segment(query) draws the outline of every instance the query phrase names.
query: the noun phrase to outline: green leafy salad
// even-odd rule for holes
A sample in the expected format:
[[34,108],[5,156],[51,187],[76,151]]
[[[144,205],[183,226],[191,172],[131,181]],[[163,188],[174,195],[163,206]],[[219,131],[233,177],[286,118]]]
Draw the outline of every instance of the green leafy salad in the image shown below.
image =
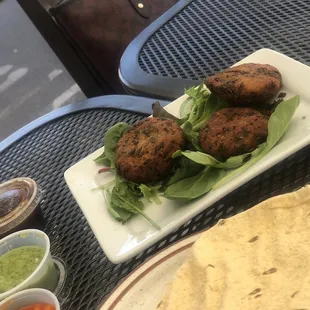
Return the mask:
[[116,152],[118,141],[132,126],[125,123],[119,123],[110,128],[106,134],[104,153],[94,160],[97,164],[104,167],[99,172],[110,171],[115,171],[115,177],[113,181],[99,187],[98,189],[103,191],[110,214],[117,220],[124,223],[135,214],[141,215],[157,229],[161,228],[142,211],[145,203],[151,202],[161,204],[161,197],[174,200],[187,201],[200,197],[211,190],[219,187],[257,162],[270,151],[285,133],[299,104],[299,95],[281,102],[273,109],[269,118],[267,139],[252,151],[244,154],[223,159],[214,157],[204,152],[201,147],[199,138],[201,129],[215,112],[228,107],[227,103],[210,92],[203,83],[199,87],[192,87],[184,92],[189,96],[181,105],[178,118],[170,114],[157,103],[153,104],[153,117],[170,119],[178,123],[182,129],[186,142],[185,148],[177,151],[172,155],[174,159],[174,165],[170,172],[164,178],[151,183],[139,184],[126,180],[120,175],[116,162]]

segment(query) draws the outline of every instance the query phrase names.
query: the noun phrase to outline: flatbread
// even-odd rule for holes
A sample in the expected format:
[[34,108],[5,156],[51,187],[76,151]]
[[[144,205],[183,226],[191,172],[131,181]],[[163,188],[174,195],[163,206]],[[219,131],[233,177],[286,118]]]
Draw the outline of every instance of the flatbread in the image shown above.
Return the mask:
[[214,310],[266,310],[292,309],[297,310],[310,310],[310,185],[292,193],[279,196],[269,199],[250,209],[231,218],[219,221],[217,225],[207,231],[196,241],[186,262],[181,266],[158,308],[160,310],[199,310],[203,309]]

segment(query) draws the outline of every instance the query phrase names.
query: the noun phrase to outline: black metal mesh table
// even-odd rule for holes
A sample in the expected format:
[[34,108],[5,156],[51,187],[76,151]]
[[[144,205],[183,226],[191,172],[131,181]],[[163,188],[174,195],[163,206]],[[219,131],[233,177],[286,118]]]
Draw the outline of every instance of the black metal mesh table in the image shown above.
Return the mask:
[[254,0],[250,1],[244,0],[181,0],[172,9],[150,26],[133,41],[123,55],[120,67],[120,76],[127,89],[134,93],[150,94],[170,98],[176,98],[182,94],[184,87],[188,87],[207,76],[230,66],[255,51],[262,48],[271,48],[306,64],[310,65],[310,0]]
[[46,232],[50,237],[52,254],[63,259],[69,267],[69,274],[73,279],[71,292],[61,309],[80,310],[95,309],[125,276],[155,253],[180,239],[214,225],[221,218],[228,217],[248,208],[269,197],[294,190],[309,182],[310,178],[310,160],[308,155],[310,147],[305,148],[254,179],[200,214],[144,252],[127,262],[115,265],[108,261],[65,183],[63,176],[64,171],[73,164],[98,148],[102,146],[104,134],[110,126],[120,121],[132,123],[146,116],[142,114],[114,109],[88,109],[90,110],[76,112],[51,121],[32,131],[3,150],[0,154],[0,182],[19,176],[27,176],[35,179],[44,190],[43,212],[46,219]]

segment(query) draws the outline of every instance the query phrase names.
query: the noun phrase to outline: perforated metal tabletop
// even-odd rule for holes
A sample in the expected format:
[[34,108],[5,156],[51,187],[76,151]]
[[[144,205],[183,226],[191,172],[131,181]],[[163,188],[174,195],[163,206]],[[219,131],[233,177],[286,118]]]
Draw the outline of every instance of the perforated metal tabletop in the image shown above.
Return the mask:
[[[70,292],[62,306],[62,310],[92,310],[97,308],[123,278],[158,251],[191,234],[208,228],[213,225],[221,218],[226,218],[248,208],[269,197],[297,189],[310,181],[310,170],[309,147],[302,150],[246,184],[197,216],[156,244],[129,261],[116,265],[109,262],[94,236],[88,224],[65,183],[63,176],[64,171],[73,164],[103,145],[104,136],[108,128],[114,124],[121,121],[131,123],[141,119],[148,114],[138,113],[97,106],[96,109],[90,105],[86,111],[77,111],[68,114],[60,113],[53,120],[36,122],[41,125],[25,131],[25,135],[11,139],[9,145],[5,147],[0,142],[0,182],[16,177],[25,176],[35,179],[44,191],[44,201],[42,207],[46,223],[45,230],[51,240],[51,247],[52,255],[59,257],[67,264],[71,283],[69,288]],[[69,107],[66,113],[70,111]]]
[[120,67],[120,76],[123,83],[131,93],[146,94],[169,98],[178,98],[183,92],[184,88],[197,83],[203,78],[228,67],[257,50],[263,48],[271,48],[306,64],[310,65],[310,0],[254,0],[250,1],[242,0],[181,0],[176,5],[143,32],[132,42],[123,55]]

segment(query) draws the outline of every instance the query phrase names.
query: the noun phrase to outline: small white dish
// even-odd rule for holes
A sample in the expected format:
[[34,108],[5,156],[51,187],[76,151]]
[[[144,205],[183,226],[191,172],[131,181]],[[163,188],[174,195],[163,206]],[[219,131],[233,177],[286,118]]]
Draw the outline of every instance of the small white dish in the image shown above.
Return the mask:
[[44,289],[40,289],[36,288],[37,289],[29,289],[21,291],[12,295],[1,302],[0,303],[0,310],[19,310],[23,307],[30,306],[36,304],[41,304],[43,303],[51,305],[55,307],[55,310],[60,310],[60,305],[55,295],[49,291]]
[[129,309],[134,310],[143,310],[156,309],[156,308],[162,299],[167,287],[172,280],[176,272],[188,256],[191,248],[194,243],[202,233],[198,233],[182,240],[158,253],[145,263],[140,266],[121,282],[114,290],[108,298],[97,310],[125,310]]
[[[100,191],[92,191],[92,189],[110,181],[113,177],[112,173],[97,174],[99,167],[93,160],[102,153],[104,148],[99,149],[71,167],[65,173],[65,179],[73,195],[83,212],[97,239],[108,258],[114,263],[119,263],[131,258],[152,245],[235,189],[310,143],[310,67],[269,49],[260,49],[236,64],[253,62],[273,65],[280,70],[283,80],[283,86],[281,90],[287,94],[286,99],[300,94],[300,104],[287,131],[279,143],[266,155],[254,165],[219,188],[208,193],[200,198],[186,204],[164,199],[161,205],[149,204],[145,206],[144,210],[161,228],[160,232],[156,230],[142,216],[135,216],[123,225],[112,218],[107,209],[103,195]],[[180,104],[188,97],[184,95],[166,106],[166,110],[178,117]]]

